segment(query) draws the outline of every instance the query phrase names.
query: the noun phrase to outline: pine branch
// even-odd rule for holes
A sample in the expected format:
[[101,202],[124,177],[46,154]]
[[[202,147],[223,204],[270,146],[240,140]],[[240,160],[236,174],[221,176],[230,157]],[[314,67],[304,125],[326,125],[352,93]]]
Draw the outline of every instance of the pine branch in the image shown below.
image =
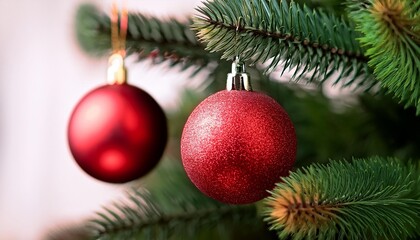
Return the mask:
[[[127,40],[127,54],[136,54],[140,60],[151,59],[156,63],[165,61],[169,61],[171,66],[182,64],[184,70],[192,66],[198,67],[195,72],[196,74],[210,63],[220,60],[220,55],[210,53],[204,50],[204,46],[197,41],[194,33],[189,28],[189,23],[182,23],[174,19],[170,19],[166,21],[162,21],[156,18],[146,16],[136,13],[129,13]],[[108,16],[100,12],[92,5],[82,5],[79,9],[76,18],[76,24],[78,40],[82,48],[87,52],[93,55],[103,55],[111,52],[110,21]]]
[[[182,203],[177,203],[172,207],[180,209],[178,214],[167,214],[156,204],[154,199],[148,196],[146,192],[136,192],[129,196],[132,202],[128,205],[134,205],[134,208],[127,207],[127,205],[115,205],[116,210],[107,210],[107,213],[99,213],[102,219],[94,221],[100,225],[96,235],[98,239],[111,239],[115,238],[122,239],[167,239],[172,236],[176,236],[179,240],[181,236],[185,236],[185,239],[190,239],[197,236],[199,228],[215,227],[221,219],[226,224],[242,218],[255,218],[256,214],[249,211],[249,208],[241,207],[220,206],[211,208],[202,208],[197,206],[196,208],[187,210],[183,209]],[[128,218],[124,218],[120,216],[128,216]],[[175,197],[169,195],[166,197]]]
[[280,238],[307,239],[405,239],[419,234],[420,220],[420,197],[419,192],[420,180],[418,168],[413,165],[405,166],[395,159],[382,159],[378,157],[367,160],[355,160],[351,162],[331,162],[328,166],[316,164],[298,171],[283,179],[272,192],[272,196],[266,200],[266,219],[271,225],[271,229],[277,230]]
[[417,114],[420,114],[420,10],[420,2],[412,0],[367,0],[362,2],[353,0],[350,0],[348,5],[351,12],[350,17],[357,23],[357,29],[364,34],[360,39],[361,44],[369,49],[365,53],[370,59],[368,64],[374,68],[374,73],[383,86],[391,93],[407,105],[413,105],[417,107]]
[[215,0],[204,2],[204,7],[197,8],[200,14],[194,18],[194,27],[198,32],[200,40],[207,43],[207,50],[214,52],[223,52],[222,58],[231,59],[239,52],[243,61],[250,61],[254,64],[258,62],[270,62],[265,71],[269,72],[276,68],[280,63],[284,63],[284,69],[296,67],[293,79],[300,79],[306,74],[312,74],[310,80],[317,79],[321,81],[325,80],[338,70],[339,74],[335,79],[335,83],[342,81],[345,86],[357,83],[365,86],[368,90],[374,84],[367,61],[356,39],[356,35],[349,23],[344,20],[318,10],[312,10],[305,6],[302,7],[293,2],[289,4],[285,0],[277,1],[255,0],[233,1]]
[[172,161],[169,167],[166,161],[166,167],[159,168],[154,177],[145,183],[148,189],[140,188],[131,192],[128,196],[128,201],[117,203],[109,208],[105,208],[103,212],[98,213],[97,217],[92,221],[96,239],[200,239],[218,239],[223,236],[230,236],[235,227],[253,224],[258,226],[258,222],[262,222],[257,216],[255,206],[231,206],[221,204],[204,196],[191,184],[180,166]]

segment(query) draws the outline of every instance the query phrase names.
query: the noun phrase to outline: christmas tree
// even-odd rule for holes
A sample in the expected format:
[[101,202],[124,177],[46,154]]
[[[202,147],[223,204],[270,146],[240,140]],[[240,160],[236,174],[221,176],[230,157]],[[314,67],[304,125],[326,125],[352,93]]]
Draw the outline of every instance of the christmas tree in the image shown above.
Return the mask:
[[[126,197],[111,204],[74,228],[50,238],[91,239],[417,239],[420,235],[420,117],[420,2],[412,0],[319,1],[251,0],[208,0],[196,8],[197,14],[188,22],[155,18],[136,13],[129,13],[126,48],[128,55],[135,56],[141,61],[149,61],[156,65],[165,62],[184,70],[193,69],[191,77],[204,70],[210,70],[210,74],[197,91],[185,91],[183,103],[173,112],[167,113],[170,141],[162,161],[149,175],[133,183]],[[202,194],[189,180],[182,166],[179,146],[184,124],[196,105],[207,96],[225,88],[232,61],[239,56],[247,65],[254,89],[268,94],[285,108],[295,126],[298,141],[297,160],[289,175],[278,179],[275,189],[267,189],[271,195],[256,204],[232,205],[221,203]],[[109,54],[111,47],[111,22],[109,16],[90,5],[82,5],[76,18],[78,38],[81,46],[88,53],[98,56]],[[328,88],[337,85],[351,93],[332,97],[328,96]]]

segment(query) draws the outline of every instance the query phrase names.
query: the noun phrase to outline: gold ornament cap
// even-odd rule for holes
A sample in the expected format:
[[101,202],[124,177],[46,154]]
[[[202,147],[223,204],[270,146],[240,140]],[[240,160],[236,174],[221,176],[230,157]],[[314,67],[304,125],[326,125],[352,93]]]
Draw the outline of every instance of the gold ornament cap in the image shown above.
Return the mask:
[[119,85],[127,83],[127,71],[125,66],[124,59],[123,55],[119,53],[115,53],[110,56],[108,62],[107,81],[109,85],[119,84]]

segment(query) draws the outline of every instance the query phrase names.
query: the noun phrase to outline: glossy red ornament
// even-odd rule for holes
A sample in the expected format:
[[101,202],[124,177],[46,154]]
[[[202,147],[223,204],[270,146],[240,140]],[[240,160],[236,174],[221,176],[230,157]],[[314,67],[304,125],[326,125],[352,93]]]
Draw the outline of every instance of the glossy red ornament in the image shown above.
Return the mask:
[[273,99],[264,94],[250,91],[224,90],[209,97],[199,104],[189,117],[183,131],[181,143],[181,151],[183,164],[188,176],[198,189],[210,197],[222,202],[232,204],[247,204],[260,200],[268,195],[267,191],[272,189],[282,176],[286,176],[295,162],[297,143],[294,127],[285,110]]
[[112,183],[122,183],[134,180],[146,174],[157,164],[163,153],[167,140],[167,127],[166,118],[163,111],[158,104],[148,93],[134,86],[125,83],[123,84],[107,85],[97,88],[86,95],[77,105],[72,113],[68,127],[68,138],[70,149],[76,161],[83,170],[96,179]]

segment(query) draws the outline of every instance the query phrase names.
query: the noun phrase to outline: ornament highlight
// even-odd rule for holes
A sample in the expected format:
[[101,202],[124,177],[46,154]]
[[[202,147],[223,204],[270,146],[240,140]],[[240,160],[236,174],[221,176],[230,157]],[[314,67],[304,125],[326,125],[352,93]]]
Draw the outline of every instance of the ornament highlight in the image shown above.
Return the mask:
[[233,62],[232,73],[228,75],[227,88],[232,91],[223,90],[207,98],[196,107],[186,122],[181,139],[181,149],[182,161],[187,174],[196,187],[210,197],[222,202],[232,204],[248,204],[260,200],[268,195],[267,190],[273,189],[276,183],[280,181],[280,177],[287,176],[295,161],[297,144],[294,127],[286,112],[275,100],[264,94],[252,91],[248,76],[245,72],[243,63]]

